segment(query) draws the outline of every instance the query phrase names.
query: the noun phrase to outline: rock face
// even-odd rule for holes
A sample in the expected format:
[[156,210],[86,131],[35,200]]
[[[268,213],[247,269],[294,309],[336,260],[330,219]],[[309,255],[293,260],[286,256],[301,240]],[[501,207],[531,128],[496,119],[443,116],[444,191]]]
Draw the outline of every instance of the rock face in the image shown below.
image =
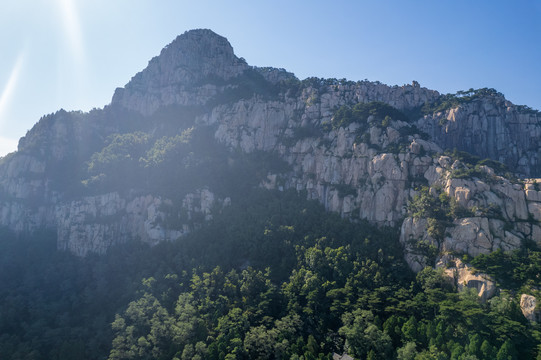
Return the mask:
[[419,243],[430,245],[440,253],[465,254],[472,256],[489,253],[499,249],[506,251],[519,248],[526,241],[535,243],[541,247],[540,230],[541,216],[535,211],[538,207],[536,185],[530,181],[522,184],[513,183],[503,177],[495,175],[491,168],[480,168],[478,176],[470,179],[462,179],[453,178],[454,174],[452,167],[447,157],[439,157],[425,173],[432,192],[440,191],[463,210],[461,216],[448,221],[439,221],[444,228],[442,238],[436,239],[430,235],[428,229],[428,221],[424,218],[407,217],[402,223],[400,240],[405,246],[406,258],[412,269],[417,271],[426,266],[434,266],[426,252],[417,248]]
[[532,323],[537,323],[541,322],[541,311],[537,307],[538,300],[534,296],[526,294],[521,294],[520,304],[521,310],[524,316]]
[[506,164],[509,168],[528,176],[541,176],[541,160],[539,150],[539,141],[541,134],[541,114],[522,107],[515,106],[504,98],[501,94],[491,96],[482,97],[456,107],[419,119],[416,124],[420,129],[428,133],[434,141],[444,148],[452,149],[454,148],[474,154],[482,158],[490,158]]
[[466,289],[475,289],[482,302],[485,302],[493,296],[495,295],[497,289],[495,283],[488,275],[480,273],[474,273],[472,268],[459,259],[445,254],[437,263],[437,267],[444,267],[444,273],[458,290],[459,291],[463,291]]
[[[434,261],[426,252],[479,254],[501,249],[508,250],[518,247],[526,240],[541,242],[541,193],[533,181],[513,182],[486,166],[476,166],[440,153],[454,147],[506,163],[512,169],[526,176],[539,173],[537,165],[541,119],[497,96],[482,97],[438,113],[413,117],[423,105],[436,103],[442,96],[417,84],[391,87],[377,82],[311,78],[301,81],[282,69],[252,67],[236,56],[227,40],[209,30],[194,30],[181,35],[169,45],[123,88],[116,90],[110,106],[86,114],[62,111],[42,118],[20,142],[18,152],[0,160],[0,224],[19,232],[29,232],[42,228],[57,229],[58,247],[82,255],[92,252],[104,252],[113,244],[136,239],[152,244],[177,238],[197,227],[197,222],[212,218],[212,209],[235,201],[225,196],[218,197],[205,183],[182,199],[181,205],[156,194],[119,189],[95,194],[77,192],[81,169],[102,146],[109,135],[133,131],[135,124],[144,124],[151,135],[165,125],[154,115],[162,111],[191,110],[193,126],[211,129],[216,141],[239,153],[271,152],[287,162],[291,169],[280,173],[269,173],[262,186],[269,188],[294,188],[321,202],[328,209],[354,219],[365,219],[377,224],[400,227],[408,261],[415,271]],[[426,186],[434,196],[444,193],[465,211],[438,225],[444,230],[436,237],[429,230],[434,224],[430,218],[411,214],[408,210],[420,184]],[[360,103],[389,105],[403,113],[382,119],[371,113],[366,119],[338,125],[333,121],[338,108]],[[184,115],[175,114],[172,121],[181,122]]]
[[161,199],[150,196],[138,197],[127,203],[125,199],[121,198],[118,193],[110,193],[98,196],[86,197],[81,200],[72,202],[58,207],[56,216],[58,233],[58,247],[83,256],[88,252],[104,253],[111,246],[113,241],[125,242],[135,237],[140,237],[141,241],[153,244],[161,241],[178,239],[183,232],[178,230],[164,229],[161,225],[165,215],[160,209]]

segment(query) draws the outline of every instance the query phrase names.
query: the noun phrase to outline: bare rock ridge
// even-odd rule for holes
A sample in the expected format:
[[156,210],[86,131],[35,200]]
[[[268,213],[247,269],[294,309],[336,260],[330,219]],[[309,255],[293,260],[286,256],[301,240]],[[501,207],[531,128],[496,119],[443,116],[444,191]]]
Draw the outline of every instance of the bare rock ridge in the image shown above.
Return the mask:
[[[208,129],[211,139],[231,152],[225,163],[234,163],[233,154],[271,153],[287,163],[288,169],[268,171],[259,185],[270,189],[296,189],[346,217],[399,228],[408,263],[416,271],[454,254],[485,254],[498,249],[512,250],[527,242],[541,243],[541,191],[536,180],[526,178],[541,175],[541,115],[531,109],[514,105],[494,91],[486,90],[451,96],[421,87],[417,82],[402,86],[389,86],[377,82],[311,78],[301,81],[283,69],[253,67],[235,55],[228,40],[208,30],[194,30],[181,35],[170,44],[124,87],[116,90],[110,106],[87,113],[61,111],[44,117],[19,141],[19,151],[0,159],[0,224],[20,233],[32,232],[44,228],[58,232],[58,247],[83,256],[90,252],[104,253],[113,244],[136,239],[152,244],[177,239],[196,228],[199,222],[211,219],[213,209],[220,209],[236,200],[203,182],[175,198],[152,192],[137,182],[137,175],[130,179],[137,189],[124,186],[101,186],[104,174],[88,172],[89,165],[100,156],[109,159],[116,154],[106,152],[115,147],[115,135],[124,134],[122,146],[136,144],[117,161],[135,166],[153,149],[167,150],[162,144],[168,139],[182,145],[188,129]],[[466,274],[467,266],[457,266],[454,279],[471,279],[471,284],[489,295],[489,284]],[[453,213],[445,218],[435,216],[438,206],[453,206]],[[454,148],[491,160],[483,162],[450,150]]]
[[196,105],[204,104],[221,90],[218,83],[224,83],[229,80],[240,75],[249,68],[245,61],[236,57],[230,44],[227,39],[209,30],[192,30],[178,37],[161,51],[160,55],[152,59],[145,70],[135,75],[125,87],[116,90],[112,100],[112,105],[117,104],[149,116],[160,107],[174,104],[181,105]]

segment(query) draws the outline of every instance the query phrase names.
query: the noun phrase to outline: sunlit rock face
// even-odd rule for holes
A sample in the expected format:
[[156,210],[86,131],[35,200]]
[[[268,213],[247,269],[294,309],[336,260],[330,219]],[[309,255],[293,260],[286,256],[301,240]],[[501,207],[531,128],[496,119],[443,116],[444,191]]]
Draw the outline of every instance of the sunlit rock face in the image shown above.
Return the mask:
[[531,295],[525,294],[521,294],[520,304],[521,310],[523,314],[527,320],[534,324],[541,322],[541,311],[539,310],[537,305],[539,300],[535,297]]
[[541,134],[541,115],[534,111],[525,110],[512,104],[501,95],[480,98],[453,108],[419,119],[416,124],[420,129],[428,133],[434,141],[444,148],[463,150],[483,158],[490,158],[506,164],[509,168],[529,177],[536,177],[541,175],[541,161],[539,149],[539,142]]
[[456,287],[458,291],[464,291],[470,289],[474,289],[482,301],[485,302],[496,294],[497,289],[494,280],[486,274],[478,273],[470,266],[454,256],[445,255],[438,260],[436,267],[444,269],[444,276]]
[[[445,149],[461,149],[502,162],[520,176],[538,175],[540,116],[515,106],[498,95],[487,95],[423,117],[421,107],[438,102],[441,95],[414,82],[410,85],[388,86],[379,82],[308,79],[302,82],[283,69],[253,67],[235,55],[228,40],[208,30],[194,30],[181,35],[170,44],[123,88],[117,89],[109,106],[86,113],[61,111],[44,117],[20,140],[18,152],[0,160],[0,224],[19,232],[30,232],[45,228],[58,231],[58,247],[82,255],[92,252],[104,253],[111,245],[135,239],[151,244],[176,239],[197,227],[197,221],[212,218],[212,212],[235,200],[226,195],[219,196],[204,182],[178,204],[160,194],[123,188],[100,193],[87,194],[81,191],[79,180],[93,154],[99,151],[110,135],[133,132],[134,124],[144,124],[150,136],[165,126],[152,116],[163,111],[191,110],[194,126],[211,130],[215,141],[226,146],[233,153],[271,152],[287,162],[291,168],[284,172],[269,172],[261,185],[269,189],[294,189],[305,192],[308,198],[320,201],[326,208],[352,220],[363,219],[382,226],[393,226],[399,229],[409,265],[417,271],[435,261],[420,250],[418,243],[428,244],[439,253],[462,253],[474,256],[500,249],[507,250],[517,248],[525,241],[541,242],[541,193],[536,181],[516,182],[483,164],[464,176],[466,164],[449,155],[441,155]],[[466,210],[443,223],[440,237],[430,235],[431,219],[411,213],[410,207],[422,185],[435,197],[442,193]],[[402,115],[383,120],[371,115],[363,123],[353,122],[340,126],[330,126],[340,106],[380,102],[401,110]]]

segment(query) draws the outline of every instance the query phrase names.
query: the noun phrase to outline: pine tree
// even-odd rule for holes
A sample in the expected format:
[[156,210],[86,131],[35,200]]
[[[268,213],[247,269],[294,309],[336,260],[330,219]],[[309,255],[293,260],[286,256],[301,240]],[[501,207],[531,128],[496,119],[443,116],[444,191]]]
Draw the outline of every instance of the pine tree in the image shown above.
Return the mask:
[[507,341],[503,343],[500,349],[497,354],[496,360],[513,360],[517,359],[516,352],[515,348],[510,340],[507,340]]

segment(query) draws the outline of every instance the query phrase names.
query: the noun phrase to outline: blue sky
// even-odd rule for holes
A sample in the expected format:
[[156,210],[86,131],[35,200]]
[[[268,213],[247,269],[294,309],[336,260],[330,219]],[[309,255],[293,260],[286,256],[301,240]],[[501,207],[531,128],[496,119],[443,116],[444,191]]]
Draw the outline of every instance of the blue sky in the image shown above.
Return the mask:
[[379,81],[391,85],[401,85],[416,80],[423,86],[445,93],[470,88],[492,87],[503,93],[512,102],[541,110],[541,1],[430,0],[408,1],[399,0],[357,1],[263,1],[101,0],[10,0],[0,3],[0,42],[2,49],[0,60],[0,156],[16,149],[17,142],[42,116],[61,109],[87,111],[95,107],[100,108],[109,103],[115,88],[123,86],[171,41],[178,35],[192,28],[208,28],[228,38],[238,57],[244,57],[250,65],[282,67],[293,72],[301,79],[311,76]]

